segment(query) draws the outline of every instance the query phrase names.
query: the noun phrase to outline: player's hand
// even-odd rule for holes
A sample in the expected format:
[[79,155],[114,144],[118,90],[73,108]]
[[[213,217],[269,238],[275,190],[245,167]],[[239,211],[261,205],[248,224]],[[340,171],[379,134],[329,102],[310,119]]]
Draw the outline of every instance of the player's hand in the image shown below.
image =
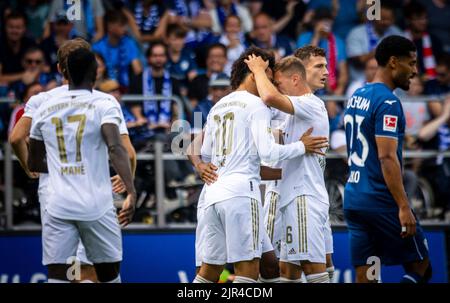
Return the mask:
[[411,209],[408,205],[399,209],[399,218],[401,225],[402,229],[400,234],[402,238],[413,236],[416,234],[416,221]]
[[132,219],[135,211],[136,203],[136,193],[129,193],[123,203],[121,211],[119,213],[118,217],[119,223],[122,227],[126,227],[128,224],[132,222]]
[[214,172],[218,169],[214,164],[201,162],[202,163],[197,164],[195,168],[201,179],[208,185],[210,185],[216,181],[218,177],[216,172]]
[[252,73],[263,72],[268,68],[269,64],[269,62],[268,61],[264,61],[260,56],[257,56],[253,54],[252,54],[248,56],[248,59],[245,59],[244,62],[245,62]]
[[308,153],[313,153],[325,156],[325,153],[320,149],[324,148],[328,148],[328,141],[327,137],[312,137],[311,134],[313,130],[312,126],[304,133],[300,139],[303,143],[305,147],[305,152]]
[[39,173],[28,171],[30,170],[26,170],[26,172],[27,176],[31,179],[38,179],[40,175]]
[[119,175],[114,175],[116,176],[111,177],[112,187],[113,192],[116,194],[123,194],[126,190],[125,184],[123,182]]

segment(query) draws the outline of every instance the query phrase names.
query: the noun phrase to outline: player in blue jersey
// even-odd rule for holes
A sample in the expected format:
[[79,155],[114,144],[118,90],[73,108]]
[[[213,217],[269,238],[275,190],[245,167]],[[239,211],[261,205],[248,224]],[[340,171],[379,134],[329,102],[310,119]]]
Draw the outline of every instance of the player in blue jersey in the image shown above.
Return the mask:
[[382,40],[376,50],[375,57],[378,63],[378,69],[374,80],[356,91],[348,101],[344,118],[350,175],[345,188],[344,203],[344,211],[349,230],[352,261],[356,271],[356,282],[377,282],[380,273],[370,271],[374,256],[380,258],[382,264],[389,265],[402,264],[405,270],[402,282],[417,283],[426,283],[431,277],[431,265],[428,258],[428,250],[423,231],[410,207],[402,179],[402,145],[405,132],[405,118],[400,100],[391,92],[398,87],[408,91],[410,81],[417,73],[417,57],[415,45],[409,40],[400,36],[390,36]]

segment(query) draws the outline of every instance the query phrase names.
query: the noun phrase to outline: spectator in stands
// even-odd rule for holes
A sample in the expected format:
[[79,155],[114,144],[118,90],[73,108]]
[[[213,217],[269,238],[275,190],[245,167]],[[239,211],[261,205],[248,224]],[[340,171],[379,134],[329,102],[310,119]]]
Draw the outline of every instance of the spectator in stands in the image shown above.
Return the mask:
[[449,36],[450,28],[450,4],[448,0],[420,0],[421,4],[422,4],[427,8],[428,16],[432,16],[429,21],[429,32],[435,36],[439,39],[443,46],[443,51],[450,53],[450,34]]
[[[17,12],[12,12],[6,16],[5,23],[5,33],[0,40],[0,85],[4,87],[14,82],[29,79],[32,75],[28,72],[24,72],[24,68],[22,64],[23,57],[27,49],[35,45],[34,41],[26,36],[26,20],[24,14]],[[5,96],[6,90],[0,95]],[[30,83],[32,81],[26,81]]]
[[365,0],[313,0],[308,2],[308,12],[314,11],[321,7],[326,7],[330,9],[334,17],[333,32],[341,39],[345,40],[347,36],[351,29],[358,25],[360,17],[363,11],[367,8]]
[[428,79],[434,79],[436,75],[436,58],[440,57],[442,52],[442,45],[438,39],[432,34],[428,34],[428,15],[425,7],[416,1],[413,1],[404,8],[404,12],[407,22],[407,28],[405,32],[406,37],[413,41],[417,49],[418,69],[420,75],[424,75]]
[[21,99],[23,102],[15,106],[10,118],[8,134],[11,134],[11,132],[16,124],[22,116],[24,112],[25,106],[25,105],[31,97],[40,93],[44,91],[44,87],[42,87],[38,82],[34,82],[28,85],[27,85],[24,91],[23,96]]
[[345,95],[349,99],[357,89],[363,86],[367,83],[369,83],[373,81],[378,66],[375,58],[372,58],[367,61],[366,60],[364,72],[365,77],[361,79],[357,79],[351,82],[348,87]]
[[167,29],[167,37],[166,41],[168,50],[168,60],[167,67],[172,77],[179,81],[183,88],[182,95],[187,95],[187,90],[188,82],[195,78],[197,74],[196,70],[197,66],[195,60],[195,55],[193,51],[185,46],[185,41],[187,33],[186,29],[182,26],[177,24],[170,24]]
[[25,53],[22,61],[22,65],[24,69],[27,76],[20,80],[15,82],[11,83],[10,87],[14,90],[16,96],[22,96],[27,86],[35,82],[39,83],[44,89],[46,91],[56,87],[57,85],[56,79],[54,74],[50,72],[50,67],[46,63],[43,51],[37,47],[30,47]]
[[147,96],[161,95],[169,98],[163,101],[147,100],[133,104],[131,107],[131,111],[136,119],[137,123],[142,124],[147,123],[148,127],[156,134],[168,134],[170,131],[171,124],[178,116],[177,110],[182,110],[175,107],[170,97],[173,95],[180,96],[180,84],[175,78],[171,76],[166,66],[168,60],[167,55],[167,47],[162,41],[152,43],[147,51],[146,56],[148,65],[141,74],[136,77],[131,82],[130,93]]
[[[81,3],[80,20],[71,20],[74,25],[74,35],[90,41],[95,42],[101,39],[105,33],[103,19],[105,12],[102,1],[96,0],[82,0]],[[55,22],[57,17],[58,16],[63,13],[70,13],[69,10],[73,5],[77,5],[73,1],[59,0],[52,0],[48,19],[45,27],[43,39],[50,37],[51,31],[51,23]]]
[[97,63],[97,71],[95,87],[98,90],[102,83],[108,80],[109,80],[104,58],[100,54],[96,53],[95,52],[95,56]]
[[346,43],[347,49],[347,57],[349,58],[350,68],[350,77],[352,81],[359,78],[359,79],[364,78],[363,69],[365,64],[369,59],[374,57],[375,48],[384,37],[391,35],[402,35],[402,31],[398,27],[394,25],[395,20],[393,8],[384,2],[382,2],[380,12],[380,20],[375,20],[372,22],[367,22],[358,26],[351,30],[347,37]]
[[219,43],[216,43],[209,46],[207,51],[206,62],[206,71],[198,74],[191,82],[189,86],[188,96],[194,108],[197,104],[197,102],[206,98],[208,94],[208,84],[210,80],[216,78],[218,74],[224,73],[224,69],[227,61],[227,50],[225,46]]
[[221,34],[224,30],[225,23],[226,19],[229,15],[237,15],[242,22],[242,28],[245,33],[252,31],[253,27],[252,17],[246,7],[232,0],[215,0],[215,8],[210,10],[210,15],[212,19],[212,31],[217,34]]
[[[435,166],[424,169],[423,172],[427,178],[433,185],[436,191],[435,196],[437,200],[446,211],[445,216],[447,220],[450,220],[450,158],[445,158],[441,155],[436,158]],[[450,97],[448,97],[444,104],[442,114],[427,124],[419,131],[419,139],[425,142],[434,140],[436,149],[441,152],[450,151]]]
[[[52,31],[50,36],[41,42],[40,47],[44,52],[46,60],[50,66],[53,74],[59,74],[57,68],[57,52],[60,46],[66,41],[75,38],[72,33],[73,25],[67,18],[66,14],[64,13],[56,16],[55,21],[52,25]],[[62,78],[58,78],[58,84],[62,84]]]
[[39,40],[43,37],[44,29],[49,12],[49,6],[48,1],[42,0],[27,0],[23,2],[23,6],[22,8],[27,18],[27,30],[29,35],[35,40]]
[[102,55],[105,60],[109,78],[116,80],[120,83],[122,90],[126,90],[129,87],[130,83],[129,79],[130,75],[139,75],[142,71],[142,66],[140,60],[140,53],[135,40],[126,34],[127,19],[124,13],[120,10],[107,12],[105,19],[106,23],[107,35],[99,41],[93,45],[92,50]]
[[260,13],[254,17],[254,30],[252,34],[253,38],[247,44],[253,44],[259,47],[267,49],[271,49],[275,51],[277,59],[292,54],[295,47],[294,42],[285,36],[277,35],[274,30],[274,21],[268,14],[264,13]]
[[146,122],[138,122],[132,113],[128,105],[122,101],[122,95],[120,91],[120,86],[118,82],[114,80],[108,79],[110,80],[105,80],[99,85],[98,89],[103,92],[108,93],[112,95],[119,101],[129,133],[130,139],[134,147],[138,150],[147,145],[148,140],[153,137],[153,132],[148,128]]
[[241,30],[241,21],[237,15],[231,15],[226,18],[226,20],[224,28],[225,30],[223,34],[219,37],[218,42],[226,46],[227,48],[227,62],[225,66],[225,73],[230,75],[232,65],[239,57],[241,53],[245,51],[245,41],[244,36]]
[[302,33],[299,37],[297,43],[297,47],[302,47],[307,45],[311,45],[320,47],[326,50],[329,75],[327,83],[327,93],[333,95],[343,95],[347,85],[348,77],[345,46],[344,41],[335,34],[332,31],[334,20],[331,10],[325,7],[319,7],[315,12],[312,24],[312,30]]
[[163,0],[137,0],[131,7],[131,14],[126,14],[131,23],[134,23],[138,27],[132,26],[130,27],[140,42],[145,43],[149,43],[163,39],[165,35],[170,16],[166,6]]
[[425,94],[432,96],[442,96],[450,92],[450,54],[444,54],[437,60],[436,71],[436,78],[431,80],[427,81],[425,88]]
[[212,107],[222,98],[231,92],[230,81],[229,77],[223,74],[215,78],[210,80],[209,85],[209,93],[206,99],[202,100],[198,104],[194,109],[191,121],[191,126],[193,129],[193,133],[197,133],[201,132],[206,121],[208,115]]
[[[274,1],[264,1],[260,0],[263,4],[260,12],[263,12],[271,16],[275,21],[273,28],[274,32],[280,35],[282,35],[294,40],[297,38],[298,29],[298,25],[303,23],[306,10],[306,6],[305,1],[292,0]],[[256,16],[259,12],[255,13],[252,13],[252,16]]]

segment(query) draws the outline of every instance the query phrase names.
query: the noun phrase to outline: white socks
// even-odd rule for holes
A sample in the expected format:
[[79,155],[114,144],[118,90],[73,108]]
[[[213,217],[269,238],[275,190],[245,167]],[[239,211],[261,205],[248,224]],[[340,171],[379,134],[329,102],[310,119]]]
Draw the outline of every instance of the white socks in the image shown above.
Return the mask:
[[47,283],[70,283],[69,281],[56,279],[51,279],[49,278]]
[[208,280],[204,278],[199,275],[196,275],[195,279],[194,279],[193,283],[213,283],[213,282]]
[[306,278],[308,283],[330,283],[329,273],[328,272],[324,272],[322,273],[307,275]]
[[330,266],[332,267],[327,267],[326,270],[327,274],[328,273],[330,281],[330,283],[333,283],[334,272],[335,268],[334,266]]
[[259,277],[258,282],[261,283],[280,283],[280,279],[279,277],[270,279],[266,279],[260,276]]
[[239,276],[235,276],[235,278],[233,282],[234,283],[256,283],[257,281],[247,277]]
[[280,277],[280,283],[302,283],[302,279],[301,278],[292,280],[293,279],[289,279],[284,277]]

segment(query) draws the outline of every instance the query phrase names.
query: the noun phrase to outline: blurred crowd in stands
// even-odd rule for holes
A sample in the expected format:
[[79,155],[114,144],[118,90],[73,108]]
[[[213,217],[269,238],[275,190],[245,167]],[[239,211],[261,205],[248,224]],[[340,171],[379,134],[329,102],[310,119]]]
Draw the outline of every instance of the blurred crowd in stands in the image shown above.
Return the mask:
[[[56,51],[65,40],[80,37],[91,42],[98,61],[97,89],[114,94],[121,104],[133,144],[138,152],[152,152],[152,143],[156,138],[165,141],[169,150],[172,135],[170,130],[173,120],[182,119],[190,121],[194,131],[199,131],[211,107],[223,96],[230,92],[229,76],[233,62],[250,44],[271,50],[279,58],[292,54],[296,48],[311,44],[326,49],[329,75],[327,86],[319,95],[344,96],[327,102],[331,131],[331,148],[338,152],[345,152],[345,137],[342,124],[345,99],[359,87],[373,79],[377,66],[374,56],[374,49],[383,37],[394,34],[403,35],[413,40],[417,47],[419,75],[413,79],[410,90],[397,92],[403,101],[414,100],[410,97],[425,96],[422,100],[402,103],[407,119],[406,149],[418,151],[423,150],[450,151],[450,103],[448,95],[450,88],[450,0],[381,0],[380,20],[367,21],[367,0],[141,0],[82,0],[78,8],[80,20],[73,20],[67,13],[77,1],[55,0],[11,0],[0,2],[0,96],[15,99],[15,103],[0,103],[0,138],[2,142],[7,140],[8,133],[23,113],[24,105],[31,96],[62,84],[62,77],[57,71]],[[450,202],[450,158],[438,157],[427,159],[412,159],[407,162],[407,169],[427,180],[444,209]],[[183,161],[167,161],[168,181],[180,182],[193,175],[192,168]],[[124,102],[120,99],[125,95],[160,95],[168,98],[159,102],[151,99]],[[175,103],[171,96],[177,96],[182,102],[182,109]]]

